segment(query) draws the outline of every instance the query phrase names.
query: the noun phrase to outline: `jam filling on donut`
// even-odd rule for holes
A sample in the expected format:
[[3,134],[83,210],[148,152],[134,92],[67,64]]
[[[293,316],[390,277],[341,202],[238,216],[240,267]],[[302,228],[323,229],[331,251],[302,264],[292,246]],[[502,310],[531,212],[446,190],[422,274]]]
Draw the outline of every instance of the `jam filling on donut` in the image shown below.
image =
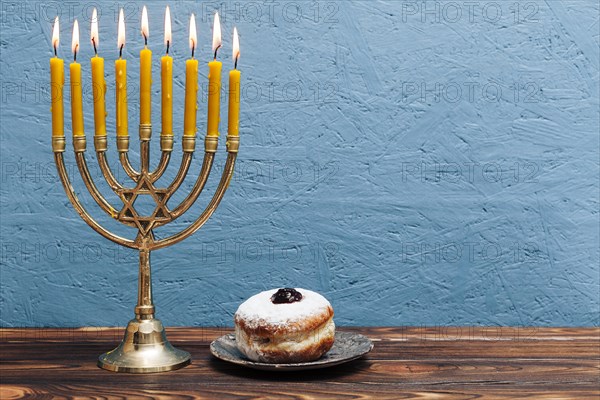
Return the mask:
[[302,300],[302,294],[293,288],[283,288],[274,293],[271,297],[271,302],[275,304],[279,304],[290,303],[296,302]]

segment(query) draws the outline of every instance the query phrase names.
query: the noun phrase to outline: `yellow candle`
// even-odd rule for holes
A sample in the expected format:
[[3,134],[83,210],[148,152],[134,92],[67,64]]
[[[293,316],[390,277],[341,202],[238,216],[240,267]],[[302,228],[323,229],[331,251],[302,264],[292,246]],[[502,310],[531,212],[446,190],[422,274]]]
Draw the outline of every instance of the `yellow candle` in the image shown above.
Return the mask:
[[51,77],[51,94],[52,102],[51,106],[52,118],[52,136],[64,136],[64,112],[63,97],[64,75],[64,61],[56,56],[50,59]]
[[207,136],[219,136],[220,106],[221,76],[222,63],[218,61],[212,61],[208,63],[209,71],[208,79],[209,77],[208,96],[208,109],[207,132]]
[[104,59],[97,55],[91,59],[92,79],[93,90],[94,110],[95,135],[100,136],[106,135],[106,110],[105,105],[106,83],[104,77]]
[[95,136],[106,136],[106,109],[105,105],[106,83],[104,75],[104,59],[98,56],[97,52],[97,48],[99,44],[98,26],[97,13],[95,8],[92,15],[91,30],[91,42],[97,55],[91,58],[92,85],[93,89],[94,112],[95,132]]
[[173,136],[173,125],[172,120],[173,108],[172,89],[173,91],[172,76],[173,75],[172,68],[172,57],[166,55],[161,58],[161,71],[162,93],[162,135]]
[[54,48],[55,56],[50,59],[51,85],[51,103],[52,125],[52,135],[57,137],[64,136],[64,111],[63,98],[64,76],[64,61],[56,56],[57,49],[59,44],[59,26],[58,17],[56,17],[54,25],[52,42]]
[[123,10],[121,9],[119,14],[118,33],[118,46],[120,54],[119,59],[115,61],[116,93],[116,132],[117,136],[128,136],[127,94],[126,65],[126,61],[121,58],[122,54],[122,50],[125,43],[125,32]]
[[236,28],[234,28],[233,45],[233,60],[235,69],[229,72],[229,98],[228,121],[228,135],[233,136],[239,136],[239,121],[240,99],[241,86],[240,88],[241,72],[237,68],[237,63],[240,55],[238,34]]
[[74,55],[74,62],[70,64],[70,78],[71,100],[72,124],[72,128],[73,136],[84,136],[83,108],[81,78],[81,65],[76,62],[76,58],[79,45],[79,33],[78,22],[76,19],[74,22],[72,48]]
[[147,47],[147,39],[149,35],[148,20],[146,7],[144,5],[142,13],[142,35],[144,36],[145,46],[140,52],[140,124],[151,124],[151,74],[152,52]]
[[229,96],[228,129],[228,134],[232,136],[239,136],[239,121],[240,99],[240,82],[241,74],[239,70],[231,70],[229,76],[229,87],[230,89]]
[[185,101],[184,128],[184,136],[196,136],[196,131],[197,93],[198,86],[197,82],[198,70],[198,61],[194,59],[190,59],[186,61],[186,78]]
[[184,136],[196,136],[196,123],[198,79],[198,61],[193,58],[196,44],[196,27],[194,14],[192,14],[190,21],[190,47],[192,51],[192,58],[186,61],[186,75],[185,98],[184,125]]
[[126,75],[126,60],[120,59],[115,61],[116,87],[116,130],[117,136],[128,136],[128,121],[127,98],[127,93],[126,86],[127,88]]
[[162,130],[161,135],[168,136],[173,136],[173,130],[172,115],[173,113],[173,102],[172,95],[173,89],[172,76],[173,72],[172,58],[168,54],[169,49],[171,42],[171,23],[169,7],[167,5],[165,15],[165,44],[167,48],[167,54],[161,58],[161,75],[162,113]]
[[208,64],[209,70],[208,103],[207,132],[207,136],[219,136],[220,108],[221,76],[222,63],[216,60],[217,51],[221,45],[221,32],[218,12],[215,15],[213,33],[213,46],[212,48],[216,58]]
[[81,65],[76,62],[70,63],[70,77],[71,99],[72,125],[73,136],[84,136],[83,114],[82,99],[81,76]]

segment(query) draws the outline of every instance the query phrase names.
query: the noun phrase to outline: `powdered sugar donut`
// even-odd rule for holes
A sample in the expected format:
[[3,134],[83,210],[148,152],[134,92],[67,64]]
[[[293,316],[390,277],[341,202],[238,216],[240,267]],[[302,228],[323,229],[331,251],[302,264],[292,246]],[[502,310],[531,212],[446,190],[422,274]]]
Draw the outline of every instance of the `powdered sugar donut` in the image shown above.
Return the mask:
[[333,320],[334,312],[329,302],[321,295],[315,292],[300,288],[293,289],[287,288],[269,290],[256,294],[240,305],[234,317],[236,342],[239,350],[251,360],[259,362],[278,363],[294,363],[312,361],[318,359],[330,349],[334,343],[335,327]]

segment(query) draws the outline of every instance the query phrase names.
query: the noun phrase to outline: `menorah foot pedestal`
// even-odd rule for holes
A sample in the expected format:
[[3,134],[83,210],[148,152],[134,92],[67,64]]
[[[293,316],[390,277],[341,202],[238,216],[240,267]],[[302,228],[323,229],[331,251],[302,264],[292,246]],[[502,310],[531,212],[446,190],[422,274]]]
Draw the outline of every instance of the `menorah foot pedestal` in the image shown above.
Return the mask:
[[104,369],[116,372],[141,373],[161,372],[175,370],[190,364],[192,358],[188,352],[173,347],[167,339],[165,330],[160,320],[152,318],[153,319],[134,319],[129,322],[126,330],[124,339],[118,347],[111,351],[103,354],[99,357],[98,366]]

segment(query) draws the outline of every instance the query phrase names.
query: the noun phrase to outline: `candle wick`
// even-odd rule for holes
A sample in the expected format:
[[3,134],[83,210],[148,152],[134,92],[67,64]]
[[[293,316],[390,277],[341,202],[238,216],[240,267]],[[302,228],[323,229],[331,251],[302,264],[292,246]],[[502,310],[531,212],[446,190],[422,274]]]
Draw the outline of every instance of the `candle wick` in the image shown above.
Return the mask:
[[57,56],[57,49],[56,45],[52,46],[54,47],[54,54],[56,58]]
[[220,44],[215,50],[214,53],[214,58],[215,62],[217,58],[217,53],[219,49],[221,46]]
[[167,56],[169,54],[169,50],[170,42],[171,41],[167,40],[166,52]]
[[74,62],[76,62],[77,56],[77,50],[79,46],[80,45],[76,44],[74,52]]
[[146,34],[143,34],[145,43],[145,46],[147,46],[147,38]]
[[194,58],[195,44],[194,44],[193,48],[192,46],[191,58]]
[[234,64],[234,69],[237,70],[237,66],[239,57],[236,56]]
[[92,38],[92,41],[94,49],[95,55],[97,55],[97,49],[96,45],[95,38]]
[[122,53],[124,45],[121,45],[119,51],[119,58],[120,58],[122,57]]

